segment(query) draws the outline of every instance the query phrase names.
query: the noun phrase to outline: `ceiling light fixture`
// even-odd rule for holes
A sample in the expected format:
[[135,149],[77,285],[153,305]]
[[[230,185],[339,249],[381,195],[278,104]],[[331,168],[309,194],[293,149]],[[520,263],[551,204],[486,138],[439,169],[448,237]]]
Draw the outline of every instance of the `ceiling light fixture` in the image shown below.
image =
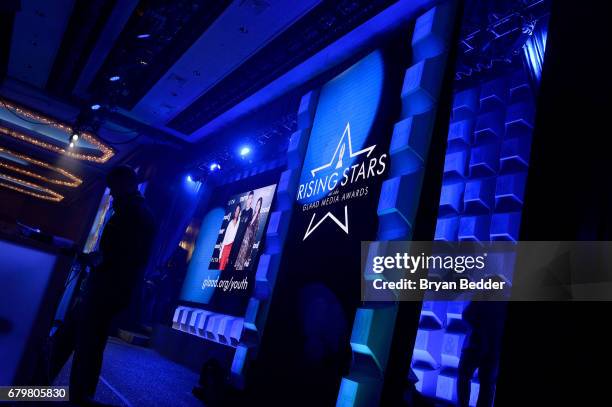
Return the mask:
[[[10,184],[5,182],[0,181],[0,186],[9,189],[41,199],[55,202],[59,202],[64,199],[64,196],[48,188],[17,178],[1,173],[0,174],[0,180],[4,180],[10,182]],[[36,191],[37,190],[41,192],[36,192],[27,189],[19,185],[22,185]]]
[[94,137],[87,133],[81,133],[81,136],[84,140],[93,145],[103,153],[101,156],[98,156],[87,154],[70,151],[66,149],[50,143],[45,142],[25,134],[0,126],[0,134],[3,134],[25,142],[59,154],[63,154],[75,159],[80,160],[103,164],[109,160],[114,154],[113,150],[100,142]]
[[0,152],[4,153],[32,164],[60,174],[69,181],[48,177],[16,166],[11,163],[8,163],[0,160],[0,168],[4,168],[30,177],[54,184],[74,188],[82,184],[82,180],[73,174],[63,169],[35,159],[29,156],[12,151],[2,147],[0,147]]
[[[85,132],[80,133],[80,137],[85,141],[91,144],[101,152],[102,156],[67,151],[66,149],[14,130],[0,126],[0,133],[37,146],[44,149],[60,154],[65,154],[75,159],[80,160],[103,164],[114,156],[114,151],[109,147],[100,141],[92,134]],[[9,102],[0,98],[0,103],[6,108],[11,110],[27,119],[37,121],[55,128],[64,132],[68,135],[72,135],[73,131],[72,127],[16,106]]]

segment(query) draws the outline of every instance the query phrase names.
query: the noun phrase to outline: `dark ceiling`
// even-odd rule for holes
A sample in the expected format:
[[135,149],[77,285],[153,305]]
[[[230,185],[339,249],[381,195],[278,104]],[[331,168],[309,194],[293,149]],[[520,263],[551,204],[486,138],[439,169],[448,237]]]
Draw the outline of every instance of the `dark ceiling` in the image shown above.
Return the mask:
[[[43,148],[14,137],[0,137],[0,146],[48,163],[60,163],[83,178],[83,186],[64,194],[68,203],[113,163],[128,161],[150,146],[161,146],[188,153],[197,151],[202,161],[223,160],[232,155],[231,133],[222,128],[215,134],[202,134],[198,131],[217,118],[398,0],[303,0],[296,2],[277,0],[56,0],[52,2],[37,0],[3,0],[0,4],[0,99],[14,107],[0,106],[0,125],[55,146],[55,150]],[[276,146],[260,150],[277,152],[283,149],[296,125],[294,96],[291,103],[272,104],[273,108],[251,117],[248,127],[232,124],[232,128],[253,143]],[[114,156],[105,164],[76,159],[68,147],[70,132],[88,132],[95,135],[97,141],[114,149]],[[68,129],[63,133],[21,115],[16,107],[52,120]],[[1,164],[15,157],[0,156]],[[197,149],[185,148],[191,143],[198,143]],[[82,138],[75,150],[85,148]]]

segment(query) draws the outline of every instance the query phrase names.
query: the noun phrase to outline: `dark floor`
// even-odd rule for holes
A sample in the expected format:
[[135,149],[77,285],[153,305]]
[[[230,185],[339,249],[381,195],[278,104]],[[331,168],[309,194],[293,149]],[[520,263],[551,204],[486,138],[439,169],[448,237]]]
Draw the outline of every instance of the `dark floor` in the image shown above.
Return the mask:
[[[191,389],[198,382],[198,375],[187,368],[165,359],[154,351],[150,349],[134,346],[115,338],[110,338],[105,350],[103,366],[95,397],[96,401],[116,406],[203,406],[191,393]],[[71,363],[71,358],[63,369],[53,385],[67,386]]]

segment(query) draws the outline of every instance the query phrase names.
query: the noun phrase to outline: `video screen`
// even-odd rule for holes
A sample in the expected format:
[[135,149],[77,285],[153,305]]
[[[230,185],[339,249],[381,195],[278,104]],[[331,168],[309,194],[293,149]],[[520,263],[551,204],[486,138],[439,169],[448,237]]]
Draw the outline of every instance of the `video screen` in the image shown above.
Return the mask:
[[210,261],[209,270],[237,270],[250,271],[256,263],[262,236],[264,232],[267,219],[273,200],[276,184],[235,195],[228,200],[225,210],[225,214]]

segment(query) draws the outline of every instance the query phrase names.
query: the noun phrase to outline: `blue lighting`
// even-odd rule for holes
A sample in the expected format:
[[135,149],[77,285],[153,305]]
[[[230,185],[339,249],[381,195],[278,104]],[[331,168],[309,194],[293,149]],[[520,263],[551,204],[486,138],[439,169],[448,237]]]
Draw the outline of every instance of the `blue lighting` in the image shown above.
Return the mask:
[[145,39],[150,37],[150,34],[141,34],[136,37],[139,39]]
[[193,178],[190,174],[186,176],[186,180],[189,182],[194,182]]
[[251,153],[251,148],[247,146],[245,146],[240,149],[240,155],[241,157],[245,157]]
[[217,163],[211,163],[209,169],[210,167],[210,171],[216,171],[221,169],[221,166]]
[[[324,179],[339,170],[341,174],[343,169],[351,166],[355,160],[352,151],[358,151],[371,145],[367,143],[378,114],[385,82],[383,57],[381,51],[375,51],[324,85],[321,90],[307,150],[300,179],[300,184],[306,184],[317,179]],[[320,171],[315,178],[311,171],[328,163],[335,158],[335,152],[339,148],[341,142],[348,151],[342,163],[344,168],[338,170],[333,166],[328,166]],[[323,190],[300,200],[300,204],[313,202],[321,198],[329,192]]]
[[102,106],[98,104],[94,104],[92,105],[91,106],[91,110],[99,110],[101,107]]
[[112,76],[108,79],[112,82],[115,82],[119,80],[120,80],[120,76],[114,75],[116,76]]

